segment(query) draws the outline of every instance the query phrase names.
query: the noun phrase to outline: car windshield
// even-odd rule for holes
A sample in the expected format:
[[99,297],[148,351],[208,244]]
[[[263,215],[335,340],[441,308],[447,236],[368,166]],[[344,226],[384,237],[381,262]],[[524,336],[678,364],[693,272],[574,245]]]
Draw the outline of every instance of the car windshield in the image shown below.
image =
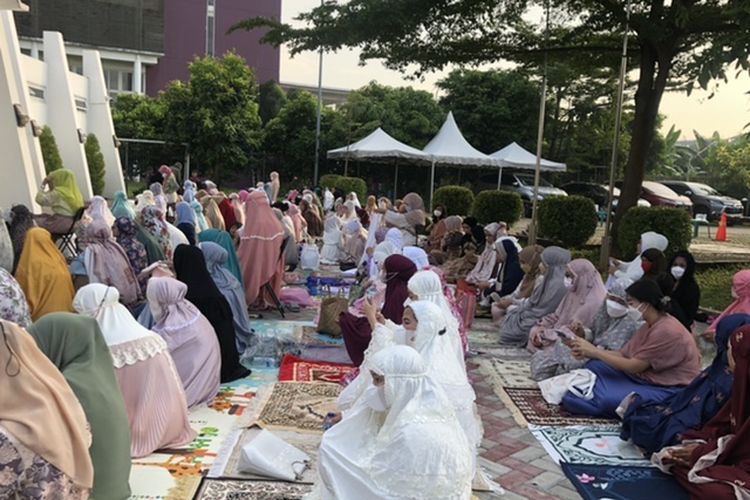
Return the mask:
[[650,191],[654,194],[661,197],[670,198],[674,198],[678,196],[674,191],[667,187],[659,183],[646,181],[642,184],[645,189]]
[[[534,186],[534,175],[518,175],[518,174],[514,177],[524,186]],[[545,187],[554,187],[553,185],[540,177],[539,185]]]
[[688,184],[691,191],[699,195],[704,196],[721,196],[721,194],[713,188],[705,184],[693,183]]

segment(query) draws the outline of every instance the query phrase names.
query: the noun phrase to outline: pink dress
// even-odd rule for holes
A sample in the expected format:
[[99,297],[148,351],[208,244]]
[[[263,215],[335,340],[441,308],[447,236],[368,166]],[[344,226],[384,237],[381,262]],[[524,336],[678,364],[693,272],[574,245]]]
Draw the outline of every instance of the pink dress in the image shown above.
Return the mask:
[[146,456],[161,448],[174,448],[183,446],[191,442],[196,435],[188,421],[187,403],[184,390],[165,341],[155,334],[109,347],[115,367],[115,372],[126,406],[129,418],[131,437],[131,456],[136,458]]

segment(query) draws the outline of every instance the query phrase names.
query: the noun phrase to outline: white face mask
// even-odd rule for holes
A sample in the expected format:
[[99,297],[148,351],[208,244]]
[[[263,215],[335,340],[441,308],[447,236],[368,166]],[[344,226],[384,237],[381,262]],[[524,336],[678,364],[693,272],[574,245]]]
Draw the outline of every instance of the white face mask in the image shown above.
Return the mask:
[[384,210],[388,207],[387,206],[385,202],[380,202],[379,204],[379,208],[383,210]]
[[608,315],[613,318],[620,318],[627,314],[629,310],[627,306],[612,300],[608,299],[606,301],[606,306]]
[[569,277],[566,276],[564,279],[564,287],[569,290],[573,287],[573,279]]
[[378,412],[385,412],[388,408],[385,397],[384,386],[370,386],[362,397],[364,402],[371,410]]
[[642,314],[641,307],[644,304],[638,304],[640,305],[636,308],[631,308],[633,307],[628,308],[628,316],[633,320],[637,322],[641,321],[643,318]]
[[435,210],[433,213],[434,216],[436,217],[440,217],[442,214],[443,213],[439,210]]
[[733,286],[731,289],[731,295],[733,299],[737,299],[738,297],[738,295],[735,288]]
[[678,280],[682,278],[684,275],[686,270],[682,267],[678,266],[675,266],[671,268],[671,273],[674,278]]

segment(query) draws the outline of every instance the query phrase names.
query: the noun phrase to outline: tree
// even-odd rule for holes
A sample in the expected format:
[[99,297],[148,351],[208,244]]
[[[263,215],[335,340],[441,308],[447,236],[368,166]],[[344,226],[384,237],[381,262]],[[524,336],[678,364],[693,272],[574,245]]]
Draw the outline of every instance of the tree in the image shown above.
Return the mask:
[[[528,21],[534,14],[530,10],[536,3],[523,0],[478,0],[467,2],[440,0],[353,0],[344,4],[329,2],[297,18],[307,25],[286,25],[275,19],[257,18],[238,23],[233,29],[270,28],[262,40],[275,44],[287,43],[292,54],[307,50],[336,50],[342,47],[360,47],[362,59],[382,58],[388,67],[405,70],[415,66],[417,73],[443,68],[449,64],[467,65],[493,63],[503,59],[526,64],[541,65],[542,60],[576,61],[586,69],[616,66],[626,14],[624,2],[612,0],[545,0],[545,5],[554,10],[548,31],[543,24]],[[670,85],[690,90],[696,83],[705,89],[713,78],[726,78],[727,65],[734,63],[738,69],[748,70],[750,49],[750,0],[673,0],[669,6],[664,0],[632,0],[631,30],[635,33],[632,38],[630,68],[638,70],[630,145],[621,196],[618,204],[614,232],[624,212],[636,204],[644,175],[647,155],[655,133],[657,116],[664,91]]]
[[254,75],[243,58],[233,53],[228,53],[222,58],[196,58],[189,66],[189,82],[173,82],[159,95],[164,107],[164,126],[165,138],[172,142],[189,144],[191,153],[200,167],[216,180],[224,179],[228,173],[240,173],[249,165],[253,153],[257,150],[260,140],[261,121],[258,112],[257,95],[258,91]]
[[105,185],[105,163],[98,139],[94,134],[87,134],[84,146],[91,184],[94,195],[102,195]]
[[274,81],[269,81],[259,85],[259,98],[258,96],[260,118],[264,124],[276,117],[287,102],[287,96],[283,89]]
[[46,172],[48,174],[56,170],[64,168],[64,167],[54,135],[50,127],[45,125],[39,138],[41,150]]
[[741,199],[749,196],[750,184],[750,142],[745,137],[733,141],[719,140],[708,149],[703,164],[704,175],[700,179],[724,194]]

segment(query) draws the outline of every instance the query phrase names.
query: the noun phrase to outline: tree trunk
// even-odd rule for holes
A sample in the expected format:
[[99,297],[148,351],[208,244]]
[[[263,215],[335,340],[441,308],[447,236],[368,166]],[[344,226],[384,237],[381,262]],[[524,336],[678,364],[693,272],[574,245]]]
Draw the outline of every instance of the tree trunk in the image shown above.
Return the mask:
[[668,49],[658,51],[647,42],[643,42],[640,52],[640,72],[637,91],[635,97],[635,113],[633,118],[630,148],[627,163],[625,167],[621,192],[612,228],[612,253],[619,256],[618,239],[618,230],[620,221],[627,210],[636,205],[640,195],[642,182],[644,178],[646,158],[654,137],[658,112],[671,67],[674,52]]

